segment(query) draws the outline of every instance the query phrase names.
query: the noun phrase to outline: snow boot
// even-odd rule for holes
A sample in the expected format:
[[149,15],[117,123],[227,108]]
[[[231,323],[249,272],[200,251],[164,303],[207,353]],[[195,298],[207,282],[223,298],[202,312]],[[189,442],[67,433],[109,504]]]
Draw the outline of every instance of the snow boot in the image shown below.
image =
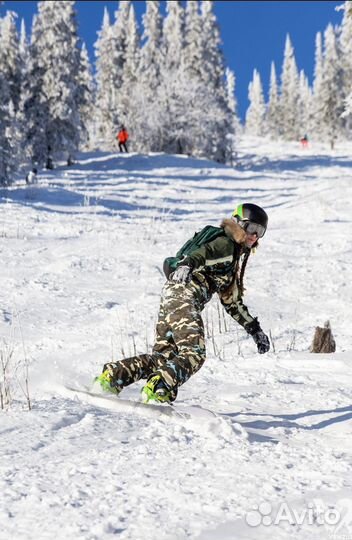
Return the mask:
[[160,375],[155,375],[150,378],[142,389],[142,394],[144,403],[148,403],[150,401],[154,401],[164,403],[169,403],[173,400],[172,392],[168,388]]
[[112,375],[109,370],[110,369],[106,369],[106,370],[102,372],[102,374],[94,378],[93,387],[97,388],[99,390],[104,392],[105,393],[111,393],[117,395],[122,391],[111,383],[113,382],[112,378]]

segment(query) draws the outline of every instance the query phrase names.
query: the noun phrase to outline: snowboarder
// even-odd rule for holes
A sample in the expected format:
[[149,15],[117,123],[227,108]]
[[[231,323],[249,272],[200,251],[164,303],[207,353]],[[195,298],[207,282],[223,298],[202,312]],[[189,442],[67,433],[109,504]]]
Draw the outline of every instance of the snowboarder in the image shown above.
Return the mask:
[[33,167],[31,171],[30,170],[26,176],[26,184],[33,184],[37,182],[37,168],[35,167]]
[[257,318],[251,315],[242,300],[244,288],[243,281],[246,266],[253,247],[257,247],[259,238],[263,237],[267,228],[268,216],[262,208],[254,204],[246,203],[240,205],[234,210],[231,219],[224,219],[219,228],[207,226],[218,234],[214,240],[205,243],[177,261],[177,257],[165,260],[176,262],[176,270],[171,272],[163,288],[158,321],[156,328],[156,340],[151,354],[144,354],[115,362],[106,363],[100,376],[96,377],[95,384],[104,391],[119,394],[124,387],[141,379],[148,379],[142,390],[144,401],[172,402],[176,399],[178,388],[200,369],[206,359],[204,330],[201,312],[214,293],[217,293],[223,306],[229,315],[238,322],[253,339],[260,354],[268,352],[270,347],[268,338],[261,328]]
[[127,146],[126,142],[127,143],[129,136],[128,132],[127,131],[124,126],[121,126],[121,128],[116,137],[118,141],[118,144],[120,152],[124,151],[122,150],[123,148],[126,153],[128,152]]

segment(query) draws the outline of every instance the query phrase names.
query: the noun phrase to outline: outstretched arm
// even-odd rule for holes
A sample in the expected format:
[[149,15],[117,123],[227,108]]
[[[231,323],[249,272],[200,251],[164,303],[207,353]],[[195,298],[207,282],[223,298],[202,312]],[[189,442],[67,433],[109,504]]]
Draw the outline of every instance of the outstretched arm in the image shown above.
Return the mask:
[[270,348],[270,343],[268,337],[262,330],[257,317],[252,317],[247,307],[243,304],[242,299],[236,301],[232,301],[227,303],[225,299],[220,297],[221,302],[228,314],[243,327],[249,335],[251,335],[257,346],[258,352],[261,354],[268,352]]

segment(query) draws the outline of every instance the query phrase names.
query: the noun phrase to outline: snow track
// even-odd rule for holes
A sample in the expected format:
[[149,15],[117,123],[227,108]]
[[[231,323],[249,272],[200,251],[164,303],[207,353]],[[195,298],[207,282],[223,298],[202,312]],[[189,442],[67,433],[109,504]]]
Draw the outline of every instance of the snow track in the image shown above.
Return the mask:
[[[68,540],[107,540],[114,537],[124,540],[256,540],[260,539],[343,540],[352,534],[352,476],[351,472],[352,400],[351,278],[352,248],[352,155],[349,147],[330,152],[323,148],[300,149],[298,145],[283,145],[245,138],[240,145],[235,169],[183,156],[96,154],[83,154],[74,166],[38,174],[39,185],[28,189],[23,182],[1,191],[0,222],[1,276],[0,332],[17,363],[29,359],[32,411],[26,413],[24,399],[14,380],[12,409],[0,414],[0,540]],[[276,350],[259,357],[251,339],[231,320],[220,317],[215,299],[204,311],[208,356],[205,366],[181,388],[175,408],[130,404],[138,399],[141,383],[128,387],[117,400],[84,395],[76,390],[89,383],[108,359],[150,351],[162,284],[162,260],[173,252],[196,230],[207,224],[217,225],[237,204],[246,200],[263,205],[269,214],[269,229],[246,271],[246,303],[272,338]],[[334,355],[313,355],[308,352],[315,328],[330,319],[338,350]],[[315,511],[315,519],[274,522],[285,503],[293,512]],[[334,525],[318,519],[320,508],[339,511],[339,522]]]

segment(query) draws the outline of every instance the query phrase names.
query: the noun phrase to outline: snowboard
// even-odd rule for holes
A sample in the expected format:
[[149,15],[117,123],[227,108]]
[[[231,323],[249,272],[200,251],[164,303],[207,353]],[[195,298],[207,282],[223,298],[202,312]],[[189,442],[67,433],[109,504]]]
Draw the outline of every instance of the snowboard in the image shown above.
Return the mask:
[[90,387],[84,387],[62,386],[59,391],[63,396],[79,400],[91,405],[107,409],[118,412],[137,412],[147,416],[153,416],[157,415],[169,417],[173,416],[182,419],[189,419],[194,417],[206,419],[210,419],[219,418],[218,414],[214,412],[196,405],[175,404],[151,402],[145,403],[141,401],[137,401],[123,398],[112,394],[105,394],[94,392]]
[[262,430],[241,425],[238,421],[234,422],[229,414],[217,413],[211,410],[205,408],[200,405],[190,405],[181,401],[172,404],[162,403],[146,403],[136,400],[123,398],[112,394],[104,394],[92,391],[92,388],[83,386],[77,387],[69,386],[64,386],[56,387],[56,391],[64,397],[75,400],[103,409],[118,413],[133,414],[137,414],[145,418],[180,424],[183,426],[187,425],[192,429],[199,431],[203,434],[210,433],[227,436],[229,431],[233,431],[239,436],[254,442],[263,441],[278,442],[272,437],[268,437]]

